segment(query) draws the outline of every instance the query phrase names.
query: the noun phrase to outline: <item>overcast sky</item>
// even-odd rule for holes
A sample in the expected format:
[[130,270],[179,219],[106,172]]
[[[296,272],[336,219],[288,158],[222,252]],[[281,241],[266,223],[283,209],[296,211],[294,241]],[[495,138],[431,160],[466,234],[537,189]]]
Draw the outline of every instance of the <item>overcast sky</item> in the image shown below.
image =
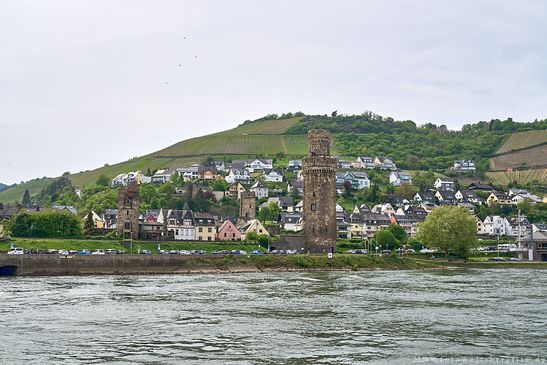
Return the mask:
[[418,123],[435,122],[456,130],[465,123],[510,117],[523,122],[547,116],[547,1],[478,1],[405,1],[315,1],[223,1],[104,1],[0,0],[0,182],[11,183],[43,176],[57,176],[66,171],[77,172],[149,153],[184,139],[232,128],[244,120],[257,118],[266,114],[302,111],[309,114],[338,113],[359,113],[368,110],[397,119],[411,119]]

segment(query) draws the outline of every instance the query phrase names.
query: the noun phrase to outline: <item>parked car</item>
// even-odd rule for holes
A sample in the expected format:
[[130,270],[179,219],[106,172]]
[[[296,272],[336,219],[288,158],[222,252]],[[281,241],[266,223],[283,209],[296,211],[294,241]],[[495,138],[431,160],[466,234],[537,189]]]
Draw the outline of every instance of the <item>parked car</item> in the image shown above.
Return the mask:
[[7,253],[9,255],[20,255],[24,254],[24,250],[21,248],[12,248],[14,249],[10,249]]
[[229,254],[229,252],[225,250],[221,250],[219,251],[215,251],[214,250],[213,255],[224,255]]
[[67,250],[61,249],[63,250],[59,250],[58,253],[59,255],[63,255],[65,256],[69,255],[69,251]]
[[511,256],[510,261],[522,261],[520,258],[516,257],[512,257]]
[[105,255],[105,251],[101,249],[99,249],[97,250],[92,252],[91,255]]
[[83,250],[78,251],[78,254],[84,255],[88,255],[91,254],[91,251],[86,249],[81,249]]
[[253,250],[252,253],[252,255],[261,255],[264,253],[260,250]]
[[149,250],[141,250],[140,253],[143,254],[151,254],[153,253]]
[[113,255],[117,254],[117,251],[114,249],[108,249],[104,251],[106,253],[104,254],[109,254]]
[[58,252],[58,250],[54,249],[48,249],[47,252],[49,254],[57,254]]
[[78,252],[77,250],[69,250],[69,254],[71,255],[75,255],[79,253]]
[[496,262],[501,262],[506,261],[506,259],[502,257],[495,257],[490,260]]

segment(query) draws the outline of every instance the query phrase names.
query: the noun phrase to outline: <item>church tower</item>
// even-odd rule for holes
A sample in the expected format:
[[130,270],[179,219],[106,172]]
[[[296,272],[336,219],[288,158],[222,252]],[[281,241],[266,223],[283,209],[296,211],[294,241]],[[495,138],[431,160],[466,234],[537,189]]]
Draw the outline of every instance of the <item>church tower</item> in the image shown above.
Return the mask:
[[304,192],[303,201],[303,219],[306,251],[313,253],[323,253],[330,252],[331,248],[335,248],[337,235],[336,210],[336,159],[330,156],[330,145],[331,141],[330,134],[325,130],[308,130],[308,156],[303,159],[303,168],[302,172]]
[[120,186],[118,193],[118,205],[117,228],[118,236],[124,240],[133,239],[138,239],[139,229],[139,208],[140,204],[139,191],[139,186],[135,183],[131,183],[126,186]]

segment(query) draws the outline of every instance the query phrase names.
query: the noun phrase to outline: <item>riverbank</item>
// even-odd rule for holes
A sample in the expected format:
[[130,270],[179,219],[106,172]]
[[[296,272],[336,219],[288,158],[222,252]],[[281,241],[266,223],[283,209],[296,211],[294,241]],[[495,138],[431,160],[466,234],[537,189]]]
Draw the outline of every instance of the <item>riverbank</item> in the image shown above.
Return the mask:
[[80,255],[10,255],[0,254],[0,266],[11,265],[17,266],[16,276],[61,276],[66,275],[169,274],[253,272],[271,271],[275,272],[290,271],[354,271],[377,270],[418,270],[441,269],[486,268],[492,269],[503,268],[528,268],[547,269],[547,263],[525,262],[492,263],[460,262],[447,262],[395,256],[381,257],[377,256],[336,254],[331,260],[324,256],[302,255],[272,255],[250,256],[225,255],[215,256],[211,255],[197,256],[175,255]]

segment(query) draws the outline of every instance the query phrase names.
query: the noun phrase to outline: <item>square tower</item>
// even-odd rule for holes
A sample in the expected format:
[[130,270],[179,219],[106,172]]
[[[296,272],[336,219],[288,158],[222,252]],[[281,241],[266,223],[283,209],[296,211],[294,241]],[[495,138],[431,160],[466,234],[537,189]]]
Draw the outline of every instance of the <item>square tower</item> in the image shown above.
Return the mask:
[[118,205],[117,228],[117,232],[119,237],[125,240],[132,239],[138,239],[139,229],[139,208],[140,204],[139,187],[136,183],[132,183],[125,186],[120,186],[118,193]]
[[303,159],[302,170],[304,194],[303,199],[303,228],[306,244],[306,250],[312,253],[323,253],[330,252],[331,248],[335,248],[337,235],[336,210],[336,159],[330,155],[330,134],[325,130],[309,130],[308,135],[308,156]]
[[253,192],[245,191],[241,193],[240,204],[240,217],[247,221],[252,220],[256,218],[256,206],[255,193]]

